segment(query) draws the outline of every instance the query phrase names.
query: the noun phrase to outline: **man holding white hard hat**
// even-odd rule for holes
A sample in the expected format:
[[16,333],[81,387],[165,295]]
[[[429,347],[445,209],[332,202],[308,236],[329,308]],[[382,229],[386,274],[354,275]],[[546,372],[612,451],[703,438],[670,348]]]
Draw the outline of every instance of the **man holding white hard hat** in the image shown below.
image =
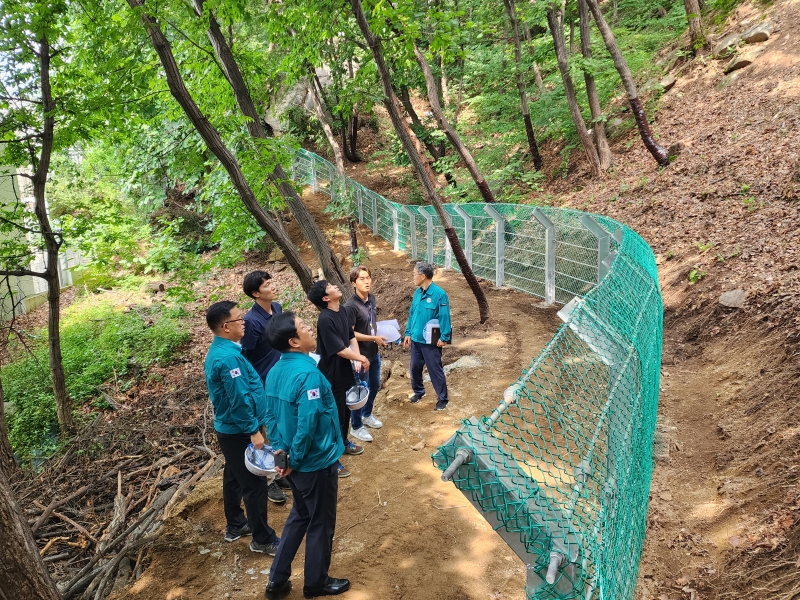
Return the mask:
[[413,393],[410,399],[411,404],[419,402],[425,393],[422,375],[423,366],[427,366],[431,381],[438,398],[434,410],[439,411],[444,410],[448,403],[448,392],[442,362],[442,348],[450,343],[452,334],[449,299],[445,291],[433,282],[434,268],[430,263],[419,262],[414,265],[413,278],[416,289],[409,312],[403,346],[411,349],[410,367],[409,371]]
[[358,377],[367,384],[369,391],[367,402],[362,409],[351,410],[351,435],[360,440],[368,442],[373,441],[373,437],[366,427],[380,429],[384,424],[372,414],[375,398],[380,386],[380,374],[381,364],[379,348],[388,342],[386,337],[378,334],[376,300],[371,291],[372,280],[370,270],[365,266],[361,265],[353,268],[348,276],[355,292],[345,304],[350,324],[353,328],[360,352],[369,360],[370,367],[366,372],[361,370]]

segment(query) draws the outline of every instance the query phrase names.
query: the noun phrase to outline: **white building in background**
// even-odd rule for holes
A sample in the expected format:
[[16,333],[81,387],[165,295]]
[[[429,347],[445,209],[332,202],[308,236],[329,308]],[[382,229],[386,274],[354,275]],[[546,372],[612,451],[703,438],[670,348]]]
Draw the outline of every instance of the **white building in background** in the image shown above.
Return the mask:
[[[47,302],[47,283],[43,278],[29,276],[21,277],[12,276],[8,278],[0,277],[0,323],[10,319],[14,313],[24,314]],[[0,166],[0,204],[10,204],[19,201],[33,208],[34,200],[25,188],[20,188],[19,179],[14,168]],[[76,283],[72,270],[82,264],[80,253],[70,250],[60,252],[58,268],[61,288],[68,287]],[[44,271],[46,262],[44,253],[32,250],[29,268],[35,271]],[[22,240],[28,235],[21,231],[4,235],[16,235]]]

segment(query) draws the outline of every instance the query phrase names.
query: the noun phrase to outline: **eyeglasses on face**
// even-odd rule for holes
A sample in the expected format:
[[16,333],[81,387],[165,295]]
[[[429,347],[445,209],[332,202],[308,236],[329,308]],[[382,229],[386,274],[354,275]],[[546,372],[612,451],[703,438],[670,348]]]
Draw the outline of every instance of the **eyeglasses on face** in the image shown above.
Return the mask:
[[233,320],[225,321],[224,324],[240,322],[244,322],[244,317],[241,317]]

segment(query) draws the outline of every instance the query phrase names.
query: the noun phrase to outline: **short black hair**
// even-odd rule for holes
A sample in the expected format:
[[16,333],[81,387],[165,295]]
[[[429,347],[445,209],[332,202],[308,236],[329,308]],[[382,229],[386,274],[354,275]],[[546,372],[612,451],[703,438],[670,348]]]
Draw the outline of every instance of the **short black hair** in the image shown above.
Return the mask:
[[275,349],[281,352],[286,352],[290,350],[289,340],[298,337],[298,332],[295,323],[296,314],[290,311],[287,311],[273,316],[266,334],[270,345]]
[[314,283],[310,288],[307,294],[307,299],[320,309],[323,309],[327,307],[327,302],[321,299],[328,295],[326,291],[328,284],[327,280],[321,279]]
[[415,264],[414,269],[417,273],[424,275],[426,279],[432,279],[434,275],[434,267],[429,263],[420,261]]
[[259,290],[264,281],[271,279],[271,276],[267,271],[257,270],[246,274],[243,281],[243,290],[245,294],[251,298],[254,298],[253,294]]
[[216,331],[224,322],[230,318],[232,309],[237,306],[237,302],[229,301],[221,301],[213,304],[206,310],[206,320],[207,324],[212,331]]

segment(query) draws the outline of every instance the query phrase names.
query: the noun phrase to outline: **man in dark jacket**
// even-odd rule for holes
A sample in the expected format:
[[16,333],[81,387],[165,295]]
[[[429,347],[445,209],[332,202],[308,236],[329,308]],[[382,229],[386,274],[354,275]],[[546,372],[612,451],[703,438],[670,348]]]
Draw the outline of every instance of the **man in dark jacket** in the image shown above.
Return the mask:
[[351,587],[349,580],[332,578],[328,575],[331,559],[338,495],[338,459],[344,450],[336,403],[330,385],[308,353],[317,347],[312,328],[291,312],[276,316],[268,333],[271,345],[282,352],[282,357],[269,373],[267,380],[267,407],[266,418],[269,437],[277,455],[285,454],[286,466],[277,469],[286,478],[292,489],[293,505],[284,527],[282,540],[270,570],[270,580],[265,592],[267,600],[281,600],[291,591],[291,564],[305,535],[306,539],[303,594],[305,598],[343,593]]
[[[273,316],[282,312],[282,305],[275,300],[277,296],[277,289],[269,273],[265,271],[258,270],[248,273],[245,277],[243,283],[243,292],[256,302],[244,317],[245,321],[245,334],[241,341],[243,354],[259,374],[260,378],[264,382],[270,369],[280,358],[281,354],[270,345],[266,334]],[[281,487],[288,490],[288,485],[281,478],[269,485],[268,492],[268,498],[271,502],[282,504],[286,502],[286,496]]]
[[[256,448],[260,448],[266,443],[261,429],[266,423],[266,400],[263,383],[254,368],[242,355],[239,342],[245,333],[243,314],[235,302],[223,301],[211,305],[206,312],[207,324],[215,335],[206,357],[204,369],[208,390],[214,413],[214,427],[225,462],[223,478],[223,496],[226,525],[225,541],[233,542],[243,536],[252,534],[250,551],[275,555],[280,539],[267,523],[267,479],[251,474],[245,466],[244,453],[250,442]],[[242,499],[246,509],[246,518],[241,506]]]

